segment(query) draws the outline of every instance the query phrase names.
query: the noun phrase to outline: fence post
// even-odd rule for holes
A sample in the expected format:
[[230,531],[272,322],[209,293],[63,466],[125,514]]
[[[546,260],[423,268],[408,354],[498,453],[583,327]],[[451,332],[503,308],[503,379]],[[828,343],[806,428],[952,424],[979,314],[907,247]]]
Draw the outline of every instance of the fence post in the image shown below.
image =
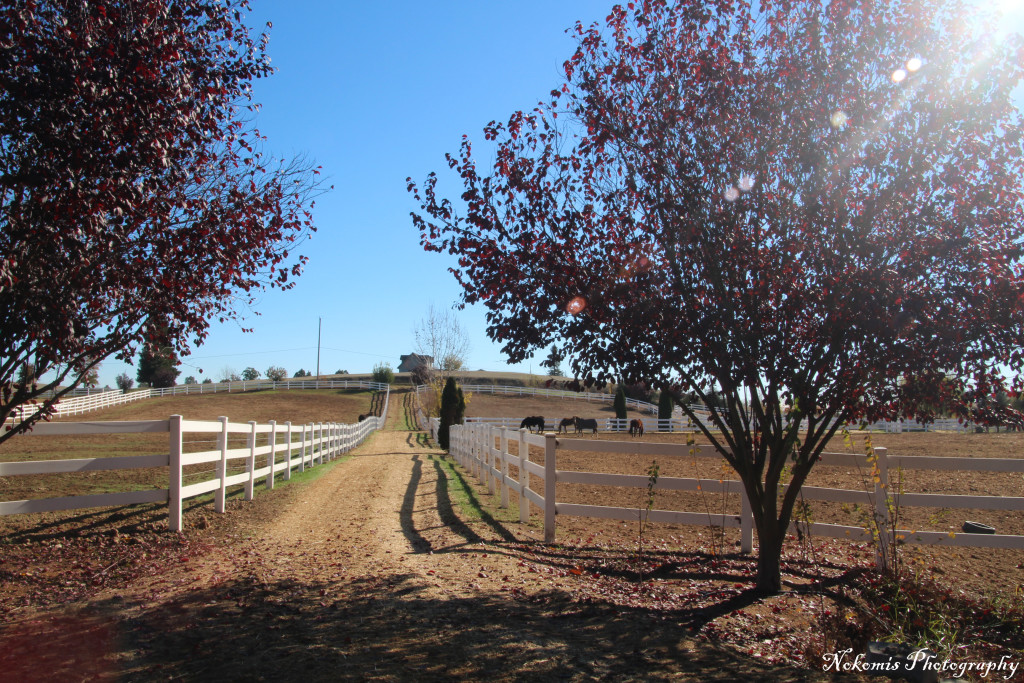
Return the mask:
[[520,512],[520,523],[528,523],[530,514],[529,501],[525,494],[529,488],[530,476],[525,464],[529,461],[529,453],[527,444],[524,443],[523,439],[525,432],[524,428],[518,431],[518,459],[520,490],[519,504]]
[[887,449],[883,447],[875,447],[873,451],[873,476],[875,488],[874,493],[874,513],[875,529],[877,533],[876,546],[876,564],[880,572],[885,571],[889,564],[892,547],[891,537],[894,532],[891,528],[892,524],[887,492],[888,486]]
[[741,484],[741,552],[746,553],[752,553],[753,529],[753,518],[752,507],[748,498],[745,487]]
[[487,481],[487,474],[486,463],[487,454],[484,448],[485,441],[482,433],[485,428],[479,423],[475,429],[475,447],[479,480],[482,485],[486,485]]
[[488,490],[490,495],[494,495],[496,490],[497,477],[495,473],[497,469],[497,455],[494,445],[494,430],[490,425],[486,425],[483,430],[486,438],[486,450],[485,454],[487,478]]
[[477,468],[477,474],[481,485],[487,484],[487,472],[485,467],[486,463],[486,453],[483,448],[484,442],[482,434],[483,428],[479,422],[474,429],[474,438]]
[[327,445],[327,441],[324,430],[324,423],[320,421],[319,426],[319,464],[323,465],[325,461],[325,452]]
[[217,475],[219,479],[219,487],[216,494],[215,501],[215,511],[223,514],[226,510],[226,487],[227,465],[228,423],[229,418],[224,415],[218,418],[221,423],[221,430],[218,440],[218,447],[221,452],[221,457],[217,467]]
[[255,466],[256,432],[256,421],[249,421],[250,431],[247,438],[247,446],[249,450],[249,455],[246,461],[246,465],[249,476],[245,486],[244,500],[249,501],[254,499]]
[[276,452],[276,420],[269,420],[270,429],[269,442],[270,451],[268,455],[268,459],[269,471],[267,481],[267,489],[273,489],[275,484]]
[[300,453],[299,472],[302,473],[305,469],[307,435],[306,437],[307,429],[307,425],[302,425],[302,438],[300,444]]
[[334,443],[335,435],[333,422],[326,423],[324,428],[326,432],[325,441],[325,457],[328,462],[334,459]]
[[503,508],[509,508],[508,463],[509,456],[508,447],[507,429],[502,427],[500,433],[500,453],[501,463],[500,467],[501,487],[501,499],[500,506]]
[[557,446],[556,435],[549,433],[545,435],[545,460],[544,527],[544,539],[546,543],[553,543],[555,539],[556,493],[556,450]]
[[284,475],[285,482],[286,481],[290,480],[292,467],[292,425],[291,421],[286,421],[286,467]]
[[171,415],[169,422],[169,473],[170,477],[168,494],[169,498],[168,523],[170,531],[180,531],[182,527],[182,486],[183,482],[182,455],[182,415]]

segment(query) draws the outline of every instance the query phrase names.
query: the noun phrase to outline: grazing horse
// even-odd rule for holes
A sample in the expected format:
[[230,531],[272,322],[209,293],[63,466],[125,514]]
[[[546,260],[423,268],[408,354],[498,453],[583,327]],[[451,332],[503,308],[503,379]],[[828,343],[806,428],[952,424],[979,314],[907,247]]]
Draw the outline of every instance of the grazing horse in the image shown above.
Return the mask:
[[644,433],[644,425],[641,419],[633,419],[630,421],[629,432],[631,437],[636,436],[642,437]]
[[580,433],[586,430],[592,430],[592,433],[597,434],[597,419],[582,419],[577,417],[574,418],[575,422],[576,432]]
[[560,421],[558,427],[558,434],[563,432],[568,433],[568,426],[575,426],[575,422],[579,418],[573,417],[571,418],[565,418]]
[[520,425],[520,429],[526,428],[533,432],[535,428],[539,432],[543,431],[545,427],[545,418],[541,416],[531,416],[523,419]]

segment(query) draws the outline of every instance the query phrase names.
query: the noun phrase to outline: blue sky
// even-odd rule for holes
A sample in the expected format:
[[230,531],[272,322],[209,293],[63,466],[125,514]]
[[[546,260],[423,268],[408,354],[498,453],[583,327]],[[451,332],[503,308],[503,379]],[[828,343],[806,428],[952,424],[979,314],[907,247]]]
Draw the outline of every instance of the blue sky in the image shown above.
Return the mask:
[[[457,152],[463,133],[482,142],[482,127],[493,119],[506,119],[514,110],[531,108],[565,77],[561,66],[576,47],[565,31],[579,19],[587,23],[604,18],[614,3],[608,0],[516,0],[512,3],[451,0],[436,3],[254,0],[247,25],[257,28],[272,20],[268,52],[278,73],[254,84],[254,99],[263,105],[255,124],[268,139],[266,151],[281,156],[306,154],[320,165],[334,190],[319,199],[313,213],[319,232],[299,250],[311,258],[297,285],[287,292],[267,291],[243,324],[255,332],[242,334],[239,324],[213,325],[207,342],[184,361],[180,380],[189,375],[217,379],[226,366],[240,372],[249,365],[263,373],[269,365],[281,365],[289,372],[316,369],[318,318],[322,318],[320,372],[369,372],[378,361],[398,367],[400,355],[414,351],[413,329],[430,307],[449,308],[458,300],[459,289],[448,271],[449,257],[423,252],[409,214],[418,207],[406,189],[407,176],[421,181],[433,170],[446,179],[445,152]],[[501,348],[487,340],[482,307],[456,313],[471,339],[470,369],[506,370]],[[100,385],[114,385],[114,378],[125,370],[134,378],[136,369],[109,358],[100,366]],[[532,372],[542,372],[536,357]],[[515,370],[532,371],[527,362]]]
[[[333,190],[319,199],[313,213],[319,232],[299,250],[311,258],[296,287],[286,292],[267,291],[242,323],[255,331],[243,334],[240,323],[214,325],[205,344],[183,361],[181,380],[188,375],[217,380],[226,367],[238,372],[251,365],[262,374],[269,365],[281,365],[290,373],[316,370],[318,319],[322,319],[320,372],[368,372],[379,361],[398,366],[400,356],[414,350],[413,330],[431,305],[450,308],[460,296],[446,256],[424,252],[408,214],[419,208],[406,190],[406,177],[421,182],[431,170],[439,173],[443,194],[456,197],[460,190],[444,161],[445,152],[457,152],[463,133],[482,144],[482,127],[493,119],[504,120],[515,110],[531,108],[564,78],[562,64],[576,48],[567,30],[577,21],[603,21],[614,0],[517,0],[498,2],[473,0],[358,2],[347,0],[254,0],[246,23],[257,30],[272,20],[268,50],[277,74],[254,85],[254,99],[263,105],[255,124],[268,139],[266,151],[275,156],[307,155],[321,166]],[[543,373],[539,357],[518,366],[508,367],[498,345],[487,340],[482,306],[456,312],[472,343],[468,368]],[[125,370],[134,378],[135,368],[109,358],[100,366],[100,385],[114,385],[114,378]],[[1012,11],[1015,25],[1024,25],[1024,0],[982,0]],[[490,161],[482,145],[474,147],[483,162]]]

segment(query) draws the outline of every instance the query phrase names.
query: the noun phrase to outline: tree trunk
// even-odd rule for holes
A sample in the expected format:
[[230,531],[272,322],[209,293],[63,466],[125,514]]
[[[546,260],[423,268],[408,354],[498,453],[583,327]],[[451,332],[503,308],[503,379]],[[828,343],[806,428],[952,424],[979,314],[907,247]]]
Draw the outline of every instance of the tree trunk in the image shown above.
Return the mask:
[[781,592],[781,557],[782,547],[785,535],[779,531],[778,523],[775,519],[763,520],[755,520],[758,533],[758,554],[757,577],[755,591],[765,596]]

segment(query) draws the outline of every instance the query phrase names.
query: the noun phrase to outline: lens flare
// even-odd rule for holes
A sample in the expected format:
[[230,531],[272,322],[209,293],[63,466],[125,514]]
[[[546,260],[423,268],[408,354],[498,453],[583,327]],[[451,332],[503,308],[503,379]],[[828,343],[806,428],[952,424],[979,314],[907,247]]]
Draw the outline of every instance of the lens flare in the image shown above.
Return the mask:
[[726,201],[733,202],[737,200],[740,195],[740,191],[735,187],[730,187],[724,191],[724,197]]
[[848,120],[848,115],[840,110],[833,113],[830,120],[832,127],[838,129],[843,127],[847,124]]
[[748,192],[752,190],[754,185],[754,177],[750,175],[741,175],[738,182],[738,187],[740,191]]
[[906,67],[907,71],[911,72],[915,72],[919,70],[923,65],[922,60],[918,58],[912,58],[907,62]]
[[567,313],[574,315],[578,314],[584,311],[587,304],[586,299],[578,295],[568,302],[565,309]]
[[899,83],[903,81],[907,78],[908,72],[901,68],[893,72],[891,76],[892,81]]

